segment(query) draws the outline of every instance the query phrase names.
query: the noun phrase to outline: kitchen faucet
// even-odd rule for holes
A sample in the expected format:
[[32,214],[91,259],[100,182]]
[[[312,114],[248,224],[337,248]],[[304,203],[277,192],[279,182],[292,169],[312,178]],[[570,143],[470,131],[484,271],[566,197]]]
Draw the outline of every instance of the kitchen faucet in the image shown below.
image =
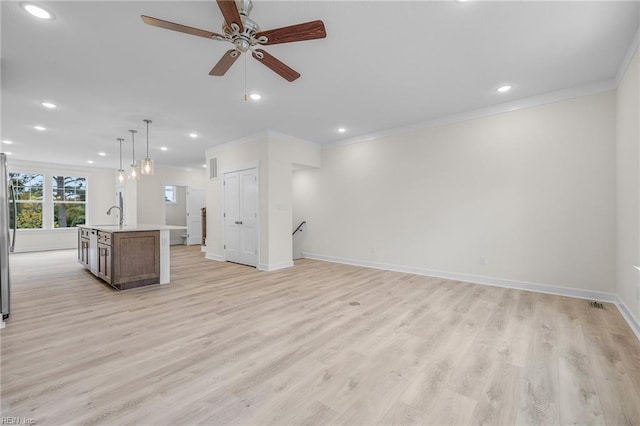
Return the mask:
[[124,225],[124,221],[122,209],[120,206],[114,205],[115,206],[111,206],[107,211],[107,215],[110,215],[112,210],[115,208],[119,210],[119,226],[122,228]]

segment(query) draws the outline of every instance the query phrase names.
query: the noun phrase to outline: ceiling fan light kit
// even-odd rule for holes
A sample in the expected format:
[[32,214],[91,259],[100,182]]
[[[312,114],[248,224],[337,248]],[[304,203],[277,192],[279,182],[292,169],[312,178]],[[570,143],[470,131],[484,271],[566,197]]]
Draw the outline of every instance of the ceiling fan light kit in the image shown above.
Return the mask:
[[216,0],[224,19],[221,34],[199,29],[144,15],[141,16],[143,22],[149,25],[193,35],[232,43],[234,48],[227,51],[208,74],[214,76],[223,76],[235,62],[241,54],[250,51],[253,57],[286,80],[291,82],[299,78],[300,74],[276,58],[260,48],[262,46],[325,38],[326,34],[324,23],[320,20],[308,22],[266,31],[262,31],[259,26],[249,15],[253,7],[252,0]]

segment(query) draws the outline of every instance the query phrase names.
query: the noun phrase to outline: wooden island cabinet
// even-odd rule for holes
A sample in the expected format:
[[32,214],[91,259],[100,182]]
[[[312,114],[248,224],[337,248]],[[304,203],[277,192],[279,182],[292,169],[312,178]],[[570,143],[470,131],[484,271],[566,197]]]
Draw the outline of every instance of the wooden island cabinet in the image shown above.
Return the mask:
[[155,227],[161,229],[133,228],[129,229],[116,226],[94,226],[80,225],[78,233],[78,262],[96,276],[118,290],[122,290],[147,285],[169,282],[169,253],[168,238],[169,227]]

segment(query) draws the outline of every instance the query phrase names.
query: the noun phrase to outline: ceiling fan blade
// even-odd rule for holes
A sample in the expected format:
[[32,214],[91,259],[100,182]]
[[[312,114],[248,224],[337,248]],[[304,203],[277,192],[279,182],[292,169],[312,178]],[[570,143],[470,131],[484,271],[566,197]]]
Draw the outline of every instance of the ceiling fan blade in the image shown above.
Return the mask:
[[[285,79],[290,82],[295,80],[300,77],[300,74],[262,49],[256,49],[252,54],[253,57],[264,64],[266,66]],[[261,54],[262,58],[261,59],[257,53]]]
[[224,38],[224,36],[216,33],[195,28],[152,17],[141,15],[143,22],[149,25],[162,28],[193,35],[211,39],[220,38]]
[[266,31],[262,31],[256,34],[256,38],[263,36],[267,38],[266,42],[260,44],[269,45],[324,38],[326,37],[326,33],[323,21],[319,20],[309,22],[275,29]]
[[231,23],[235,23],[239,26],[240,32],[244,31],[242,21],[234,0],[217,0],[217,3],[227,24],[227,25],[231,26]]
[[223,76],[229,69],[238,58],[240,54],[237,50],[233,49],[229,49],[224,55],[212,69],[209,74],[213,76]]

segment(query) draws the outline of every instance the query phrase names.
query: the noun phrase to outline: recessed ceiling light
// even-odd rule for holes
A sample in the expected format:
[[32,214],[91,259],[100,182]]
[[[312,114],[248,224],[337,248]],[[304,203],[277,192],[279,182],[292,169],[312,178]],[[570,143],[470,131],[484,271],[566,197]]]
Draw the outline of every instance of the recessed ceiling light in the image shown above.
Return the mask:
[[7,144],[13,144],[13,141],[9,140],[2,140],[2,143]]
[[57,105],[53,103],[45,101],[44,101],[40,103],[42,104],[41,105],[46,108],[51,109],[57,108]]
[[12,155],[12,152],[5,152],[6,155]]
[[165,146],[163,146],[159,148],[163,151],[167,151],[169,149]]
[[207,164],[203,164],[202,167],[206,168],[207,166]]
[[47,129],[46,128],[42,126],[38,125],[32,127],[34,128],[34,129],[39,131],[43,131]]
[[507,92],[513,88],[509,85],[505,85],[500,87],[497,89],[498,92],[503,93]]
[[336,130],[340,133],[342,133],[346,132],[346,128],[342,127],[341,127]]
[[256,101],[261,99],[262,96],[260,94],[256,93],[251,93],[249,96],[251,99]]
[[99,152],[98,155],[101,156],[105,156],[108,155],[104,152]]
[[188,172],[193,171],[191,170],[193,169],[189,168],[184,169]]
[[27,11],[31,15],[41,19],[52,19],[53,15],[49,12],[41,7],[34,4],[28,3],[23,3],[22,5],[23,9]]
[[87,163],[92,164],[95,162],[92,160],[88,160]]
[[198,134],[194,132],[193,132],[188,135],[192,138],[197,138],[198,136]]

